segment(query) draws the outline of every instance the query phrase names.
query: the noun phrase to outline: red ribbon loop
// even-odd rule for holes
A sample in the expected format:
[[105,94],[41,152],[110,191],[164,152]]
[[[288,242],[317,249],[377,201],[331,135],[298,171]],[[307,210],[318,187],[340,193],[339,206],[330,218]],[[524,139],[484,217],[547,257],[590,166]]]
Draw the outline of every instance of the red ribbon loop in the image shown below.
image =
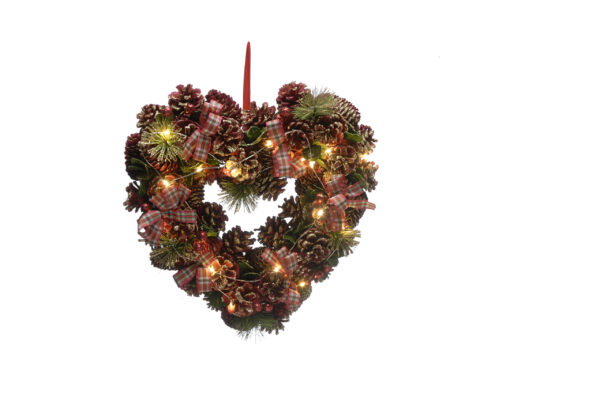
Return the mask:
[[358,182],[348,187],[346,179],[344,175],[338,174],[333,176],[331,180],[325,184],[325,188],[330,197],[327,202],[329,206],[329,217],[328,221],[330,230],[335,231],[343,230],[345,219],[345,209],[350,207],[356,209],[375,209],[375,204],[366,200],[358,199],[352,199],[364,193]]
[[212,142],[211,138],[216,132],[222,120],[222,116],[220,116],[223,106],[215,100],[208,102],[204,102],[200,116],[200,128],[194,131],[187,140],[184,145],[182,152],[182,156],[186,161],[192,158],[198,161],[206,161],[212,148]]
[[143,239],[153,246],[159,245],[163,229],[163,219],[169,219],[184,223],[194,224],[197,220],[197,216],[196,211],[189,209],[178,209],[187,199],[192,191],[181,185],[175,185],[166,189],[161,193],[152,197],[150,201],[159,209],[146,212],[138,219],[138,232]]
[[176,272],[173,277],[178,287],[184,290],[186,290],[190,282],[195,278],[196,282],[196,289],[199,293],[211,291],[213,287],[212,280],[212,272],[209,267],[214,266],[217,270],[220,266],[218,260],[208,252],[203,252],[198,257],[198,261]]
[[273,168],[275,177],[281,177],[296,178],[301,176],[306,172],[306,167],[298,161],[292,161],[292,160],[288,146],[285,142],[285,135],[281,121],[278,119],[274,119],[266,123],[267,129],[267,135],[274,145],[273,154]]

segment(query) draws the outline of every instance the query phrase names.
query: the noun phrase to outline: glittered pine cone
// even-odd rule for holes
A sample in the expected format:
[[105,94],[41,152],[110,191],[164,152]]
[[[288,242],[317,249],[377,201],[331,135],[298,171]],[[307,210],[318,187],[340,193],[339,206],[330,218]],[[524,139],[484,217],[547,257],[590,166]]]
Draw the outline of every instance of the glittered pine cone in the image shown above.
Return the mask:
[[236,283],[236,279],[238,276],[238,271],[236,267],[232,261],[226,257],[220,256],[217,258],[221,266],[221,269],[216,270],[211,279],[214,289],[225,293],[232,289]]
[[244,110],[242,113],[242,121],[243,129],[246,130],[253,126],[261,127],[265,127],[267,122],[274,119],[276,111],[276,109],[274,106],[270,106],[265,102],[259,108],[255,102],[251,102],[249,110]]
[[256,247],[246,253],[245,256],[248,262],[255,270],[259,272],[270,268],[270,265],[262,258],[262,254],[265,248],[266,247]]
[[194,131],[195,131],[200,128],[200,124],[192,120],[188,119],[180,119],[174,122],[174,124],[179,128],[181,133],[186,137],[188,137],[192,135]]
[[319,116],[317,119],[313,127],[315,138],[324,143],[332,143],[339,142],[343,137],[344,132],[346,131],[348,127],[341,115],[335,113],[331,115]]
[[142,130],[148,127],[152,123],[154,122],[157,113],[165,114],[166,107],[162,105],[153,104],[149,104],[142,107],[141,111],[136,116],[138,120],[136,126]]
[[252,237],[252,232],[248,231],[243,231],[240,226],[236,226],[231,229],[222,235],[223,247],[222,251],[228,253],[232,255],[240,255],[252,249],[252,246],[255,241]]
[[241,116],[242,111],[239,105],[234,101],[232,97],[226,94],[215,89],[211,89],[206,95],[206,101],[216,101],[220,103],[223,107],[220,115],[225,117],[239,120]]
[[157,156],[152,156],[149,151],[150,147],[143,147],[142,150],[143,159],[145,159],[155,170],[161,174],[165,174],[175,172],[179,168],[179,164],[178,160],[174,160],[160,161]]
[[135,133],[128,136],[125,147],[125,160],[126,170],[129,176],[133,179],[135,179],[135,172],[130,169],[131,163],[131,159],[135,158],[138,159],[143,160],[139,146],[139,142],[141,139],[141,133]]
[[299,266],[293,271],[291,279],[297,283],[304,282],[308,284],[314,279],[314,271],[308,266],[303,264],[299,264]]
[[192,208],[196,209],[201,207],[203,203],[205,192],[203,183],[196,183],[190,186],[191,192],[187,200],[187,204]]
[[195,88],[190,84],[186,85],[178,85],[176,90],[169,95],[168,103],[172,111],[175,116],[189,116],[201,108],[204,98],[201,93],[200,89]]
[[310,262],[319,263],[323,261],[329,257],[331,253],[329,246],[329,237],[326,233],[314,228],[309,230],[299,238],[297,243],[298,249],[303,259]]
[[256,194],[266,200],[276,200],[280,194],[284,192],[288,179],[284,178],[274,177],[272,173],[273,165],[272,154],[269,152],[261,152],[258,156],[262,169],[253,182],[256,188]]
[[207,202],[203,202],[199,208],[196,208],[198,215],[199,223],[206,225],[213,229],[217,231],[221,231],[225,229],[225,223],[228,219],[221,205],[217,203]]
[[300,177],[295,180],[295,190],[298,195],[302,195],[306,193],[310,190],[320,189],[322,186],[319,180],[315,174],[308,173]]
[[313,129],[310,124],[305,121],[293,120],[288,124],[288,128],[285,134],[286,140],[289,145],[294,149],[301,149],[309,147],[312,143],[314,139]]
[[[355,228],[365,213],[366,209],[357,209],[349,207],[345,211],[345,227],[348,229]],[[356,199],[368,200],[366,193],[361,193]]]
[[339,145],[334,147],[328,158],[327,163],[332,173],[346,175],[353,171],[359,160],[359,157],[356,151],[352,146],[348,145]]
[[362,159],[358,162],[357,169],[357,173],[361,174],[365,180],[363,186],[366,191],[373,191],[376,187],[378,183],[376,179],[375,180],[375,175],[379,167],[379,166],[374,163],[375,162],[363,160]]
[[223,118],[215,136],[212,146],[213,146],[212,150],[215,155],[224,156],[230,155],[237,150],[244,136],[238,121],[232,118],[225,117]]
[[145,201],[143,197],[139,194],[139,188],[133,183],[131,183],[126,187],[127,197],[126,201],[123,204],[128,212],[134,211],[136,212],[141,209]]
[[284,219],[276,217],[268,217],[266,223],[258,229],[258,238],[259,242],[266,246],[274,249],[278,249],[284,245],[284,236],[289,229],[289,225]]
[[278,105],[280,110],[285,107],[292,108],[297,105],[300,100],[306,93],[310,92],[304,83],[297,83],[293,81],[289,83],[284,85],[279,89],[278,94],[276,101]]
[[236,155],[232,155],[228,161],[234,169],[236,168],[240,169],[240,175],[235,179],[243,181],[255,179],[262,169],[262,167],[259,162],[257,153],[253,151],[246,151],[246,149],[241,149]]
[[281,300],[284,294],[285,288],[285,280],[282,272],[275,272],[271,269],[267,269],[261,273],[258,284],[258,288],[262,297],[262,299],[271,303],[275,303],[276,301]]
[[350,102],[344,98],[335,95],[336,103],[335,112],[339,114],[343,118],[345,122],[352,126],[353,128],[357,129],[361,116],[359,110]]
[[360,125],[358,130],[358,134],[362,137],[362,141],[350,143],[356,150],[359,154],[369,154],[375,148],[375,144],[377,141],[374,137],[374,132],[370,126]]
[[233,315],[240,317],[248,316],[256,312],[255,309],[255,304],[260,303],[260,295],[259,290],[256,285],[247,282],[233,288],[231,291],[226,294],[228,300],[234,304],[235,308]]
[[278,216],[281,218],[291,218],[289,223],[290,227],[295,227],[299,224],[303,217],[303,208],[300,202],[300,196],[296,196],[294,197],[290,197],[284,200],[284,203],[280,206],[281,210]]

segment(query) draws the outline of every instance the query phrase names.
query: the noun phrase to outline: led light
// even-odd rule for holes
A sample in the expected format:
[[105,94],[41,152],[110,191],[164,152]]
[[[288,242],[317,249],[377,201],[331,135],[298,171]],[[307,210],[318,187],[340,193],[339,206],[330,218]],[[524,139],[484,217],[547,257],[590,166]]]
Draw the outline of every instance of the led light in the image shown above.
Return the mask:
[[169,137],[171,133],[170,129],[166,129],[160,132],[161,136],[165,138]]
[[198,173],[202,172],[203,168],[202,166],[199,166],[194,170]]
[[309,161],[309,165],[312,169],[314,167],[315,163],[315,161]]
[[225,165],[227,169],[231,169],[235,166],[235,162],[231,160],[227,160],[229,161],[226,161]]
[[333,150],[332,147],[327,147],[325,151],[326,154],[330,154],[332,151]]
[[227,307],[227,311],[230,313],[234,313],[236,308],[236,307],[232,300],[228,305]]
[[161,182],[164,187],[168,187],[170,186],[170,182],[168,180],[164,179]]
[[235,178],[236,177],[240,176],[241,174],[241,170],[238,168],[236,168],[231,170],[231,176]]
[[362,154],[360,157],[361,159],[367,161],[368,159],[368,154],[364,153],[366,154]]
[[275,272],[279,272],[281,269],[282,268],[281,265],[278,264],[274,266],[273,271]]
[[214,274],[215,273],[215,269],[211,264],[208,269],[211,274]]
[[303,157],[301,157],[300,160],[301,162],[305,162],[307,160]]
[[306,286],[306,282],[304,281],[302,281],[298,283],[299,288],[300,287],[304,287]]
[[313,210],[312,214],[314,219],[320,219],[324,214],[324,210],[320,208],[318,209]]
[[273,144],[272,140],[269,140],[265,141],[265,146],[270,147],[274,146],[273,145]]

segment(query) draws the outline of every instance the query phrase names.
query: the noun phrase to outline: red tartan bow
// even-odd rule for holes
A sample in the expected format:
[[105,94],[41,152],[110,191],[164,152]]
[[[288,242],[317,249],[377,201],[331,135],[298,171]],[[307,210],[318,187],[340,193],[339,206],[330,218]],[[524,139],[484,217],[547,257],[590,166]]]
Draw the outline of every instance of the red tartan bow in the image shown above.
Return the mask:
[[280,120],[276,119],[266,123],[268,136],[274,144],[273,157],[273,161],[274,177],[283,177],[296,178],[302,176],[306,170],[306,167],[301,162],[291,159],[289,149],[285,141],[285,134]]
[[325,184],[326,190],[330,197],[326,203],[330,206],[329,215],[329,226],[332,231],[338,231],[342,230],[345,219],[345,209],[349,207],[356,209],[375,209],[375,204],[365,200],[360,200],[352,199],[363,193],[362,189],[359,182],[355,183],[348,187],[346,179],[344,175],[338,174],[333,176],[331,180]]
[[199,129],[195,130],[185,143],[182,151],[182,155],[186,161],[193,157],[194,160],[205,162],[211,149],[212,145],[211,137],[215,134],[222,120],[222,116],[219,115],[223,107],[220,103],[213,100],[209,102],[204,102],[199,120],[201,125]]
[[290,253],[288,249],[284,246],[274,253],[271,249],[265,249],[262,254],[261,257],[275,267],[282,266],[284,270],[289,276],[296,269],[298,262],[297,254],[294,252]]
[[297,289],[296,285],[294,282],[287,280],[284,285],[285,287],[284,296],[283,294],[282,300],[289,308],[292,312],[299,308],[301,301],[301,296]]
[[[187,267],[176,272],[173,277],[178,287],[182,289],[186,290],[190,282],[195,278],[196,280],[196,290],[200,293],[212,290],[212,274],[215,269],[219,269],[220,265],[217,259],[211,255],[208,251],[207,251],[200,254],[197,262]],[[211,266],[214,269],[211,271]]]
[[197,217],[196,212],[191,209],[178,209],[190,195],[191,191],[185,187],[180,185],[173,185],[164,190],[161,194],[153,196],[150,200],[158,209],[149,211],[141,216],[138,221],[138,232],[142,238],[152,245],[155,246],[159,244],[163,229],[163,218],[191,224],[196,223]]

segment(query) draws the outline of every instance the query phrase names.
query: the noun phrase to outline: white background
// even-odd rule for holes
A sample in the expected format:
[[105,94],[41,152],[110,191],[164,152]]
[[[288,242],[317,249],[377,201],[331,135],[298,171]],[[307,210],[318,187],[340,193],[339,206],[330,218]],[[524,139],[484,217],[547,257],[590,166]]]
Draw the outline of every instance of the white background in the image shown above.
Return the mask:
[[[599,188],[600,16],[592,1],[408,2],[302,2],[118,2],[10,1],[0,5],[1,158],[2,190],[0,309],[0,399],[4,401],[295,401],[318,400],[437,401],[598,401],[600,397]],[[210,310],[175,287],[170,273],[150,267],[147,247],[137,242],[136,215],[122,208],[127,181],[122,154],[126,136],[135,131],[136,113],[145,103],[163,103],[177,84],[193,83],[204,91],[219,88],[241,101],[245,41],[252,41],[253,99],[273,103],[280,85],[298,79],[313,87],[326,86],[355,103],[381,142],[373,158],[380,164],[379,187],[371,196],[378,210],[368,211],[361,224],[362,243],[311,296],[281,334],[243,341]],[[253,217],[237,216],[231,220],[249,229],[265,219],[278,203],[263,206]]]

